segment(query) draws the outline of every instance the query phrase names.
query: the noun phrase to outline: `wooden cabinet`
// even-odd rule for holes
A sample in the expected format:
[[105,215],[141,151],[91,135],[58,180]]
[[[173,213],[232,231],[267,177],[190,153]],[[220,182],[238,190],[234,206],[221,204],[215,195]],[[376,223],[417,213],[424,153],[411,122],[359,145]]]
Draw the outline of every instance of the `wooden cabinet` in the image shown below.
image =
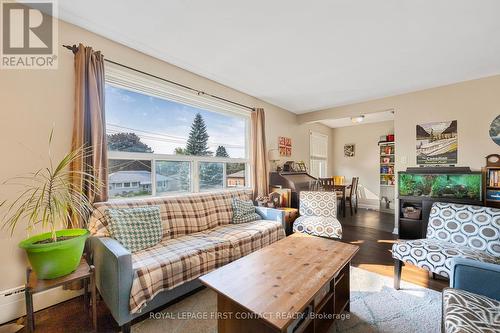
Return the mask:
[[288,208],[282,207],[284,208],[278,208],[279,210],[283,210],[285,213],[285,224],[286,226],[285,231],[287,236],[291,235],[293,232],[293,224],[299,215],[299,210],[295,208]]
[[318,333],[327,332],[336,319],[338,319],[343,312],[350,310],[350,264],[346,264],[337,275],[320,289],[304,312],[304,317],[296,319],[286,330],[287,333],[309,332],[314,333]]

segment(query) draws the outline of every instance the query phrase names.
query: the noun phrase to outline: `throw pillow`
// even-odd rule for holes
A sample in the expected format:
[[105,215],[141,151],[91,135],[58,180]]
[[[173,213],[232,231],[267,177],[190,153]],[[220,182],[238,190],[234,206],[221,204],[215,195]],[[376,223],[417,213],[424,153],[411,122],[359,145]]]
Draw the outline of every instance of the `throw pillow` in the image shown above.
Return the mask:
[[111,237],[118,241],[132,253],[151,247],[159,243],[162,238],[162,227],[159,206],[146,206],[148,207],[125,208],[107,208],[104,213],[107,220]]
[[232,202],[233,214],[232,223],[235,224],[245,223],[262,219],[260,215],[256,213],[255,208],[253,202],[249,200],[247,201],[236,198],[234,198]]

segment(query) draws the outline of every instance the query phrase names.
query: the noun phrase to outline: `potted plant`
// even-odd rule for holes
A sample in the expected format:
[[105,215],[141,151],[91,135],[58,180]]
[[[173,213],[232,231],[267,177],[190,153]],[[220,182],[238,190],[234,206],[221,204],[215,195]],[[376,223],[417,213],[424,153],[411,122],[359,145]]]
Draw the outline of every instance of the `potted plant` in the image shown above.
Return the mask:
[[[91,211],[92,206],[87,197],[70,183],[73,177],[81,177],[88,188],[93,189],[98,188],[95,177],[88,173],[68,170],[70,165],[73,161],[86,156],[86,150],[82,148],[67,153],[57,164],[53,163],[50,150],[52,135],[52,131],[49,137],[49,166],[24,176],[15,177],[4,182],[4,186],[10,184],[21,186],[22,190],[19,196],[14,200],[0,202],[0,208],[5,208],[3,227],[9,228],[12,234],[20,221],[25,221],[27,225],[28,238],[20,242],[18,246],[25,250],[30,263],[39,279],[51,279],[66,275],[74,271],[80,262],[86,240],[89,236],[89,230],[76,228],[57,230],[58,226],[74,226],[75,221],[79,219],[85,220]],[[29,235],[37,225],[43,229],[51,231],[29,237]]]

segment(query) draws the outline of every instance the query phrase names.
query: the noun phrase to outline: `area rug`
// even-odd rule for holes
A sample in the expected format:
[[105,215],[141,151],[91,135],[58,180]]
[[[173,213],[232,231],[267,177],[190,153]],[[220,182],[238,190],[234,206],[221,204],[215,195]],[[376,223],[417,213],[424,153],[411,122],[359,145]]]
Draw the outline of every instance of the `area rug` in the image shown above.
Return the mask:
[[[351,271],[351,312],[348,318],[337,321],[330,331],[352,333],[387,332],[422,332],[431,333],[440,331],[441,311],[441,302],[440,293],[435,291],[402,281],[400,291],[393,290],[393,279],[359,268],[353,267]],[[177,333],[217,333],[216,308],[216,294],[209,289],[205,289],[159,312],[151,313],[149,318],[136,324],[132,328],[133,333],[170,332]]]

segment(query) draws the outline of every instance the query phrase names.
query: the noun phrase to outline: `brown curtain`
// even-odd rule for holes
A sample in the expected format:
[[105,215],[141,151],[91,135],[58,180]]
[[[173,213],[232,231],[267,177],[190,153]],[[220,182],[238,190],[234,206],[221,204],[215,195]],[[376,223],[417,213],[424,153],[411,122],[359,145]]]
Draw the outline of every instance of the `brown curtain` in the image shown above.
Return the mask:
[[269,187],[268,184],[268,176],[265,130],[265,113],[263,108],[256,108],[251,115],[251,157],[252,185],[254,193],[254,198],[268,194]]
[[[75,102],[72,149],[77,149],[83,146],[86,150],[85,156],[77,160],[70,166],[73,171],[84,172],[91,174],[97,179],[99,188],[90,188],[89,182],[85,182],[81,176],[76,176],[72,179],[72,183],[76,188],[81,189],[91,202],[106,201],[108,197],[107,174],[107,146],[105,130],[104,93],[105,80],[104,75],[104,58],[100,52],[96,52],[90,47],[79,44],[74,53],[75,79]],[[84,221],[79,221],[80,226],[84,226]]]

